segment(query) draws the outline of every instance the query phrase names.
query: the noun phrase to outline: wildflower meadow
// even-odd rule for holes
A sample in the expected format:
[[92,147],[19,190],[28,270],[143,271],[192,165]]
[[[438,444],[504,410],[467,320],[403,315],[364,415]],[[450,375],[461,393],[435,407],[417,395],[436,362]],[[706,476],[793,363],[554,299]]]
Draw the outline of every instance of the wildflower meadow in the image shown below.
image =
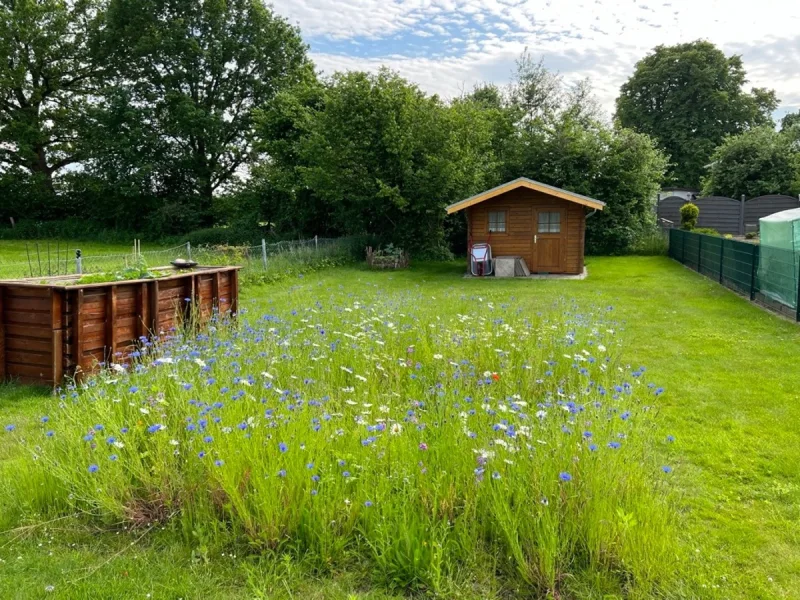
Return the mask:
[[203,330],[162,332],[154,341],[143,339],[132,365],[111,365],[97,376],[63,390],[35,431],[21,437],[11,423],[6,428],[29,458],[12,485],[19,510],[55,517],[78,512],[100,527],[173,528],[200,554],[228,549],[308,560],[320,572],[368,563],[377,583],[389,589],[441,591],[452,581],[489,568],[519,595],[558,594],[579,582],[596,581],[645,598],[669,586],[670,565],[680,557],[671,498],[670,438],[659,434],[656,405],[663,391],[642,366],[620,362],[621,339],[612,306],[587,307],[559,300],[536,314],[522,309],[514,298],[456,293],[439,299],[416,291],[386,292],[369,284],[358,290],[321,288],[312,296],[298,295],[299,304],[213,317]]

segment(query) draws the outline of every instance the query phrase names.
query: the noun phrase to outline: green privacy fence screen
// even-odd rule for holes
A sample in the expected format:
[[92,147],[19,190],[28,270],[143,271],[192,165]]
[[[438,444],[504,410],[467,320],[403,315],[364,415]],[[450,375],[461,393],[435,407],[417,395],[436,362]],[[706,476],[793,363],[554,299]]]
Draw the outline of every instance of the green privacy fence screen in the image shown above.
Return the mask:
[[800,275],[800,253],[783,248],[755,244],[676,229],[669,229],[669,256],[679,262],[766,307],[800,321],[797,298]]

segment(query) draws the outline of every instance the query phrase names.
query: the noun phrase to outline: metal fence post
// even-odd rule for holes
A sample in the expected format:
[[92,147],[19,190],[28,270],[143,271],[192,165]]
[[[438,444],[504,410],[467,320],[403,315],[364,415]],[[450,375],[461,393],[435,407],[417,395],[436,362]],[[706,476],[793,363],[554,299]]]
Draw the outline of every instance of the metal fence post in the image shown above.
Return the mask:
[[80,249],[76,249],[76,273],[78,274],[82,274],[82,254]]
[[[798,268],[796,271],[797,294],[795,300],[796,317],[796,321],[800,322],[800,261],[796,261],[798,262]],[[798,257],[797,253],[793,254],[794,258]]]
[[742,193],[741,198],[739,216],[739,235],[745,235],[745,226],[744,221],[746,196]]
[[751,253],[751,273],[750,296],[750,300],[753,301],[755,300],[755,289],[757,266],[757,254],[759,253],[758,246],[753,245]]
[[191,243],[187,241],[186,246],[188,260],[190,261],[192,260],[192,256]]
[[262,238],[262,244],[261,242],[262,250],[262,261],[264,269],[265,271],[267,268],[267,257],[266,244],[265,239]]
[[314,238],[315,247],[315,251],[318,251],[318,237],[316,234]]
[[698,234],[698,262],[697,269],[698,273],[701,273],[702,255],[702,242],[703,236],[702,234]]
[[723,279],[724,257],[724,250],[725,238],[721,239],[720,250],[719,276],[719,283],[723,285]]

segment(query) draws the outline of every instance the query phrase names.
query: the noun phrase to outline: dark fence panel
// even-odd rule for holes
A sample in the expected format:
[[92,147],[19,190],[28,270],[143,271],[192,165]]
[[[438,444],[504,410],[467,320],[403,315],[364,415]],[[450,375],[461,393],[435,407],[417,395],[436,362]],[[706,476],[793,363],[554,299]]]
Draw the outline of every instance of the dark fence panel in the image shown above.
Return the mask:
[[686,202],[684,198],[677,196],[669,196],[659,201],[657,207],[657,216],[660,224],[665,227],[680,227],[680,208]]
[[[748,232],[758,230],[758,219],[789,209],[800,208],[800,199],[785,195],[765,195],[745,201],[743,207],[741,200],[725,197],[712,196],[697,198],[694,202],[700,210],[697,227],[712,228],[724,234],[742,235]],[[657,216],[662,227],[680,227],[680,209],[687,200],[676,195],[659,200],[657,207]]]
[[711,197],[697,198],[694,203],[698,206],[700,212],[697,225],[699,227],[712,228],[724,234],[743,234],[744,232],[740,231],[741,209],[741,201],[726,197],[709,196]]
[[800,199],[791,196],[781,195],[766,195],[755,198],[746,201],[745,206],[744,218],[745,222],[745,231],[754,231],[758,229],[758,223],[759,219],[785,210],[800,208]]
[[[765,247],[736,240],[695,233],[678,229],[669,229],[669,254],[671,258],[770,309],[800,321],[800,308],[798,304],[798,286],[800,282],[800,254],[779,248]],[[759,261],[762,251],[768,260],[763,260],[759,269]],[[776,293],[775,289],[780,289],[783,293]],[[787,294],[787,290],[794,291]]]

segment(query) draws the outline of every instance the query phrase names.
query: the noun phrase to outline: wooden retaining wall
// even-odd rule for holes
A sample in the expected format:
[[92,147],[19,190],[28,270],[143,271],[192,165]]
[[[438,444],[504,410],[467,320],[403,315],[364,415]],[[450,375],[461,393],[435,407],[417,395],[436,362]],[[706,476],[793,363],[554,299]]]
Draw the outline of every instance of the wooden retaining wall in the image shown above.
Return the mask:
[[156,279],[70,285],[52,278],[47,285],[35,280],[0,281],[0,381],[10,379],[26,383],[56,385],[65,378],[92,371],[101,362],[122,362],[137,345],[142,337],[167,334],[183,320],[192,314],[199,314],[203,320],[210,316],[216,305],[222,313],[238,310],[238,267],[200,268]]

